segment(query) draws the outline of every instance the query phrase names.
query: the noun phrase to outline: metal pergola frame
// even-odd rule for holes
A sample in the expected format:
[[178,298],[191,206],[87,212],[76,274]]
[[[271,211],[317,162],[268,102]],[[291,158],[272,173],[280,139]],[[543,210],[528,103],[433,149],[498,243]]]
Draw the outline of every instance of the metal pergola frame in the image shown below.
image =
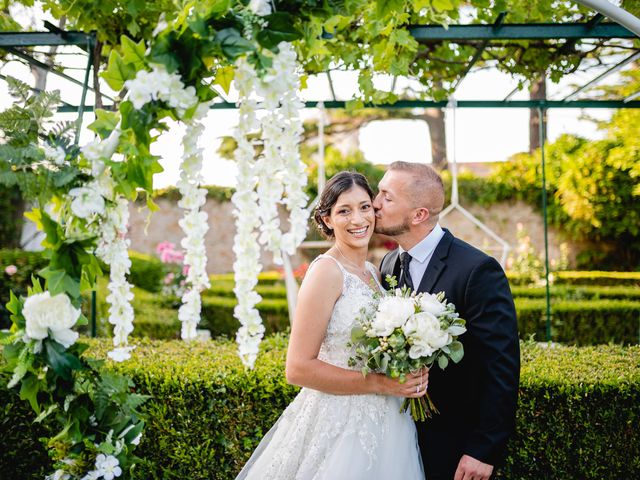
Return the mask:
[[[408,28],[411,34],[421,45],[442,42],[462,42],[477,41],[476,52],[454,85],[454,91],[480,58],[490,42],[497,42],[505,40],[564,40],[574,42],[583,39],[637,39],[638,35],[617,23],[603,22],[604,16],[599,12],[586,23],[544,24],[504,24],[506,12],[502,12],[492,25],[452,25],[447,28],[431,25],[418,25]],[[545,166],[545,110],[559,108],[605,108],[609,109],[640,108],[640,91],[620,100],[574,100],[579,94],[640,57],[640,49],[561,100],[510,100],[518,90],[518,86],[502,100],[455,100],[455,108],[517,108],[538,109],[541,119],[539,123],[543,182],[542,189],[542,204],[544,223],[546,305],[546,340],[551,341],[551,306],[549,284],[547,197]],[[96,40],[95,32],[63,31],[46,22],[49,32],[0,32],[0,48],[20,57],[30,63],[77,84],[80,82],[20,51],[20,48],[40,46],[64,46],[75,45],[87,52],[88,58],[79,105],[62,104],[58,112],[78,112],[76,143],[79,137],[83,114],[94,110],[92,105],[85,105],[89,82],[90,72],[93,65],[93,50]],[[415,100],[402,100],[390,105],[364,105],[368,107],[397,109],[410,108],[445,108],[450,105],[451,99],[443,101]],[[337,101],[330,72],[326,72],[332,99],[305,102],[305,108],[343,109],[348,102]],[[230,109],[237,108],[234,103],[223,101],[212,104],[211,109]],[[92,309],[95,315],[95,291],[92,300]],[[95,318],[93,318],[91,333],[95,334]],[[114,101],[110,96],[102,95],[108,99]],[[114,109],[115,104],[105,106]],[[396,82],[394,77],[393,89]]]

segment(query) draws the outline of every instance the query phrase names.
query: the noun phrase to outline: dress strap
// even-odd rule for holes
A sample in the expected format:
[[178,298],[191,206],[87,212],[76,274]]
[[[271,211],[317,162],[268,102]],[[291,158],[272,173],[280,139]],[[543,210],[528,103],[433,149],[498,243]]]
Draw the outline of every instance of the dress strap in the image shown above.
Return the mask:
[[379,289],[383,292],[384,288],[378,278],[378,272],[376,268],[371,262],[367,261],[365,263],[369,271],[374,279],[376,284],[377,284]]
[[326,254],[320,254],[313,260],[309,266],[309,268],[318,260],[322,258],[329,258],[335,262],[336,263],[343,274],[344,275],[346,270],[345,268],[337,259],[330,255]]

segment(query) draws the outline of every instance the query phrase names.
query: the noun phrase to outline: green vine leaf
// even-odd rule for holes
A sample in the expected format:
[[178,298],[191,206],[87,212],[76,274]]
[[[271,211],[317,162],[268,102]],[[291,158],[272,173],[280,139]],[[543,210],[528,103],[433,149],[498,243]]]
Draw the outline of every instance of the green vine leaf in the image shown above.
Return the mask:
[[241,36],[240,32],[234,28],[226,28],[219,31],[216,36],[216,40],[220,43],[223,53],[229,60],[235,60],[241,56],[256,50],[255,45]]
[[144,40],[141,40],[137,43],[128,37],[123,35],[121,38],[122,58],[124,62],[134,67],[136,71],[145,69],[147,64],[145,54],[146,48]]
[[217,70],[214,82],[215,84],[220,85],[226,94],[229,94],[230,86],[235,74],[234,68],[231,66],[224,66],[226,67],[221,67]]
[[105,79],[105,80],[112,89],[119,92],[124,86],[125,81],[135,78],[137,71],[133,65],[125,62],[122,56],[117,51],[112,50],[109,56],[108,67],[100,76]]
[[40,414],[41,410],[37,397],[39,392],[44,388],[41,387],[46,387],[35,375],[31,374],[22,379],[20,391],[20,399],[28,401],[35,413]]
[[377,15],[380,19],[384,18],[393,13],[402,11],[404,4],[404,0],[376,0],[376,11]]
[[280,42],[292,42],[302,37],[302,34],[294,26],[294,20],[290,14],[285,12],[276,12],[263,18],[268,22],[268,26],[260,31],[257,35],[256,38],[260,45],[270,50],[274,50]]
[[47,364],[54,370],[57,375],[66,380],[71,380],[72,371],[77,370],[81,370],[83,367],[81,362],[77,357],[65,350],[64,346],[51,339],[45,339],[43,342]]
[[39,275],[47,280],[47,287],[52,296],[63,293],[68,294],[71,298],[75,299],[80,296],[80,282],[68,275],[66,271],[51,269],[51,267],[47,267],[39,271]]

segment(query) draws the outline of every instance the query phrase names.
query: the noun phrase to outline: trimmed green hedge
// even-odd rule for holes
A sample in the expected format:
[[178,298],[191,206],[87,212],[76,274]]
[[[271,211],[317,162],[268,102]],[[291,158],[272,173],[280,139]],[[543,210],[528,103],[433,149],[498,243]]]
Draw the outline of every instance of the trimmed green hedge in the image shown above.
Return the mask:
[[[640,301],[640,288],[632,286],[591,286],[555,285],[550,287],[550,294],[554,299],[569,300],[589,300],[610,299],[631,300]],[[546,298],[546,287],[514,286],[510,288],[515,298]]]
[[[153,396],[143,407],[148,417],[147,430],[136,453],[143,459],[135,475],[135,479],[232,479],[263,436],[297,392],[297,388],[287,384],[284,377],[285,337],[277,336],[266,339],[254,370],[244,370],[237,356],[235,343],[227,341],[201,342],[142,342],[134,352],[132,361],[109,366],[133,376],[139,392]],[[517,428],[501,478],[525,480],[554,479],[636,479],[640,475],[640,347],[599,346],[582,348],[524,344],[522,350],[522,365]],[[37,440],[41,427],[25,428],[32,416],[26,410],[15,392],[0,388],[0,403],[4,406],[0,420],[0,470],[8,478],[42,478],[46,470],[47,458]],[[110,347],[109,341],[92,342],[92,355],[103,356]]]
[[[580,345],[590,345],[611,342],[615,343],[634,344],[639,343],[640,329],[640,302],[617,300],[597,300],[599,301],[552,302],[552,337],[554,341]],[[544,340],[546,336],[546,304],[545,300],[515,299],[518,321],[518,326],[521,338],[526,338],[534,333],[537,340]]]
[[[637,344],[640,340],[640,302],[619,300],[559,301],[555,298],[552,304],[552,339],[559,342],[581,345],[590,345],[608,343]],[[177,316],[177,307],[158,295],[135,288],[133,305],[136,313],[134,336],[161,339],[178,339],[181,326]],[[199,328],[208,329],[213,337],[220,336],[234,337],[240,323],[232,316],[237,299],[229,297],[219,297],[204,295],[202,299],[202,320]],[[536,340],[544,340],[546,336],[546,304],[544,299],[515,298],[520,335],[523,340],[534,335]],[[287,300],[265,298],[257,305],[265,324],[267,333],[282,332],[290,327]],[[104,298],[98,298],[98,315],[101,320],[99,331],[102,335],[109,331],[106,321],[108,314],[108,307]]]
[[[272,284],[257,284],[256,291],[263,299],[286,299],[286,286],[280,283],[276,283]],[[210,288],[203,292],[203,295],[210,297],[221,297],[232,298],[236,296],[233,290],[234,286],[234,282],[227,282],[217,281],[216,283],[212,283]]]
[[[606,286],[640,286],[640,272],[599,271],[560,271],[551,273],[550,278],[554,285],[583,285]],[[507,278],[512,286],[529,285],[531,280],[526,276],[507,271]]]
[[134,285],[151,292],[158,292],[161,290],[162,282],[165,276],[165,270],[161,261],[153,256],[130,250],[129,255],[132,263],[130,273],[128,280]]
[[584,285],[617,285],[640,286],[640,272],[595,271],[561,271],[554,273],[554,283],[559,285],[561,284]]
[[[262,284],[272,284],[283,281],[283,277],[281,273],[276,271],[267,271],[261,272],[258,276],[258,281]],[[209,276],[210,281],[212,286],[220,282],[233,285],[234,281],[234,273],[226,273],[224,274],[213,274]]]

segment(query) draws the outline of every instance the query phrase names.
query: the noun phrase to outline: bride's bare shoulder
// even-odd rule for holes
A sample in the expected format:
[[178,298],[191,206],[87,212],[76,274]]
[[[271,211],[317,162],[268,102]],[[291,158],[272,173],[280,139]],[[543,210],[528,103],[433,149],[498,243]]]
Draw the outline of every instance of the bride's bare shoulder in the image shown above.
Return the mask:
[[341,292],[343,283],[343,274],[336,259],[328,255],[324,255],[314,260],[307,271],[301,286],[301,292],[304,290],[311,290],[317,293],[319,288],[337,292]]

